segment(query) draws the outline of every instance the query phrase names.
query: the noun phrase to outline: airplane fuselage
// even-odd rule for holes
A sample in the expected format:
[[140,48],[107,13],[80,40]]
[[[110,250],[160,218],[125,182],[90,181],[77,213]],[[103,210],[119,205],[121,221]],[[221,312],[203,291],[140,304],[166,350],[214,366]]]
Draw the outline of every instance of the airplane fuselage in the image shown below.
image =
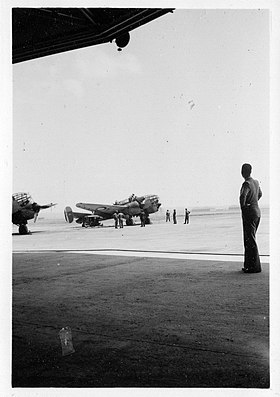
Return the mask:
[[[121,212],[129,217],[139,216],[142,211],[143,211],[148,215],[158,211],[158,210],[161,205],[159,202],[159,197],[156,195],[147,195],[145,196],[135,196],[132,200],[129,199],[115,202],[114,204],[115,210]],[[91,211],[94,215],[98,215],[104,219],[112,219],[112,206],[107,206],[102,204],[76,203],[76,207]]]
[[30,220],[34,218],[35,213],[36,212],[31,209],[29,209],[25,208],[12,214],[12,223],[16,225],[25,224],[26,224],[28,220]]
[[66,207],[64,211],[65,219],[67,222],[72,223],[75,217],[77,223],[81,223],[84,224],[84,220],[91,216],[95,216],[99,221],[111,219],[113,218],[116,212],[123,214],[126,219],[126,225],[133,225],[132,217],[139,216],[144,212],[146,216],[146,222],[150,224],[149,215],[156,212],[157,212],[161,204],[157,195],[151,195],[139,196],[131,195],[128,199],[117,201],[113,204],[109,204],[83,203],[77,203],[76,207],[89,211],[91,211],[91,214],[87,213],[77,212],[72,211],[71,207]]

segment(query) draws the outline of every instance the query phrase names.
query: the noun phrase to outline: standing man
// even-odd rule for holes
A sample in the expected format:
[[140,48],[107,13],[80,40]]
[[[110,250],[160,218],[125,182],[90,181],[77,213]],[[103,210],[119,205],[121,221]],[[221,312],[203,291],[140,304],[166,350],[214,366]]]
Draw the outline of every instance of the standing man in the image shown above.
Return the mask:
[[124,215],[121,211],[119,214],[118,212],[118,219],[119,227],[122,228],[123,228],[123,221]]
[[118,226],[118,210],[116,210],[114,214],[113,213],[113,217],[115,222],[115,227],[117,230]]
[[189,212],[187,208],[185,208],[185,219],[184,224],[187,224],[185,223],[189,224],[189,218],[190,210]]
[[129,198],[129,202],[130,202],[134,201],[136,196],[134,195],[136,194],[132,194]]
[[176,211],[176,209],[174,209],[173,212],[173,223],[176,224],[177,224]]
[[170,213],[168,209],[166,212],[166,222],[168,222],[169,221],[170,223]]
[[140,216],[141,223],[141,227],[145,227],[145,225],[146,221],[145,223],[146,217],[144,211],[141,211]]
[[258,200],[261,198],[262,194],[261,190],[259,186],[259,182],[251,177],[251,172],[252,168],[250,164],[242,164],[241,174],[245,180],[241,188],[239,201],[242,214],[244,247],[244,266],[242,269],[244,273],[256,273],[261,272],[261,266],[257,244],[256,239],[256,232],[259,225],[261,214],[258,204]]

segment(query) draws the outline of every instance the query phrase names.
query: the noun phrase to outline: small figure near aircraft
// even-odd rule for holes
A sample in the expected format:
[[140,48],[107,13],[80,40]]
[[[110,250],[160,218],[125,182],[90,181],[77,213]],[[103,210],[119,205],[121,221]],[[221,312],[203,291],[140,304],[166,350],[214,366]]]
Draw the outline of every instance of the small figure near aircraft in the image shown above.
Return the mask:
[[177,224],[177,218],[176,209],[174,209],[173,212],[173,223],[176,224]]
[[145,215],[144,211],[143,211],[140,213],[141,227],[145,227],[146,222]]
[[118,213],[118,217],[119,227],[122,228],[123,228],[123,224],[124,214],[121,212]]
[[12,223],[19,226],[19,234],[23,235],[28,233],[27,221],[34,218],[34,222],[36,222],[39,213],[41,209],[46,209],[56,205],[52,203],[44,205],[40,205],[33,201],[32,197],[27,193],[16,193],[12,195]]
[[113,216],[116,230],[118,227],[118,219],[119,213],[118,215],[118,210],[115,211],[117,212],[114,212]]
[[88,223],[88,220],[91,219],[92,226],[99,226],[101,221],[110,219],[114,219],[114,214],[121,213],[125,220],[127,226],[133,225],[133,217],[140,216],[141,212],[144,212],[146,225],[150,223],[149,215],[158,211],[161,205],[158,195],[150,195],[138,196],[132,195],[127,199],[119,201],[115,201],[115,203],[111,205],[103,204],[77,203],[76,207],[91,211],[91,213],[79,212],[73,212],[71,207],[67,206],[64,211],[65,220],[70,223],[72,223],[75,217],[77,223],[82,223],[80,224]]
[[187,224],[185,223],[189,224],[190,210],[189,212],[187,208],[185,208],[185,219],[184,224]]
[[166,215],[166,222],[170,222],[170,212],[167,208]]

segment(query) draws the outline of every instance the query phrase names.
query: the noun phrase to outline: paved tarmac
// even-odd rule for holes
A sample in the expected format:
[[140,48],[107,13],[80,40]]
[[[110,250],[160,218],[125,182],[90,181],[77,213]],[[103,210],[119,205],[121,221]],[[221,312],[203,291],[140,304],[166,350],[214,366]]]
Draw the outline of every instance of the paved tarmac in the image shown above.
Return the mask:
[[[268,265],[263,265],[263,273],[251,275],[241,273],[239,263],[231,262],[126,257],[49,252],[45,253],[19,253],[13,255],[13,387],[214,387],[265,388],[269,386],[269,357],[268,353],[269,333]],[[71,328],[75,353],[63,358],[58,336],[60,329],[67,326]]]
[[[263,269],[262,273],[250,275],[241,273],[243,248],[235,220],[229,217],[225,223],[225,218],[208,219],[206,224],[195,218],[190,225],[157,223],[141,228],[137,226],[116,230],[110,225],[95,229],[85,229],[80,226],[46,221],[29,225],[33,235],[19,236],[16,230],[13,236],[13,353],[12,380],[14,387],[125,388],[129,387],[182,388],[257,388],[264,389],[269,387],[269,265],[267,231],[264,224],[258,237]],[[66,326],[71,327],[74,352],[63,357],[59,331]]]
[[[40,219],[36,223],[30,222],[29,227],[33,235],[19,236],[16,226],[13,226],[13,252],[24,252],[38,250],[62,250],[103,252],[109,254],[116,253],[150,256],[188,258],[205,260],[209,259],[243,261],[243,248],[242,229],[240,213],[223,215],[193,216],[189,225],[184,225],[182,218],[178,217],[178,225],[157,220],[151,225],[141,228],[138,223],[134,226],[116,230],[113,225],[113,221],[105,221],[103,227],[95,228],[84,228],[76,223],[68,224],[60,219],[56,220]],[[259,249],[262,261],[266,263],[269,261],[269,223],[267,217],[263,217],[257,235]]]

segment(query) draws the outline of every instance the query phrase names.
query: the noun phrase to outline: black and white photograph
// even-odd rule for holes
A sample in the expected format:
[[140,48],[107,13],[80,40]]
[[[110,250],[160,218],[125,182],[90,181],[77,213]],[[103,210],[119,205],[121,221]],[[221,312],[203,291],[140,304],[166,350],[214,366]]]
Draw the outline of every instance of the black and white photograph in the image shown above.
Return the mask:
[[4,31],[10,30],[2,47],[9,64],[3,82],[7,97],[3,112],[4,152],[2,157],[5,182],[2,197],[8,196],[9,212],[3,221],[5,232],[2,269],[3,293],[8,294],[2,333],[9,338],[3,345],[3,357],[8,359],[3,375],[6,396],[130,394],[174,393],[195,395],[211,392],[236,395],[263,393],[277,396],[279,360],[279,295],[274,296],[279,284],[278,236],[279,206],[275,188],[279,185],[275,150],[280,149],[275,88],[278,81],[275,50],[275,25],[279,20],[279,8],[273,1],[205,2],[105,2],[94,1],[85,3],[15,2],[4,8]]

